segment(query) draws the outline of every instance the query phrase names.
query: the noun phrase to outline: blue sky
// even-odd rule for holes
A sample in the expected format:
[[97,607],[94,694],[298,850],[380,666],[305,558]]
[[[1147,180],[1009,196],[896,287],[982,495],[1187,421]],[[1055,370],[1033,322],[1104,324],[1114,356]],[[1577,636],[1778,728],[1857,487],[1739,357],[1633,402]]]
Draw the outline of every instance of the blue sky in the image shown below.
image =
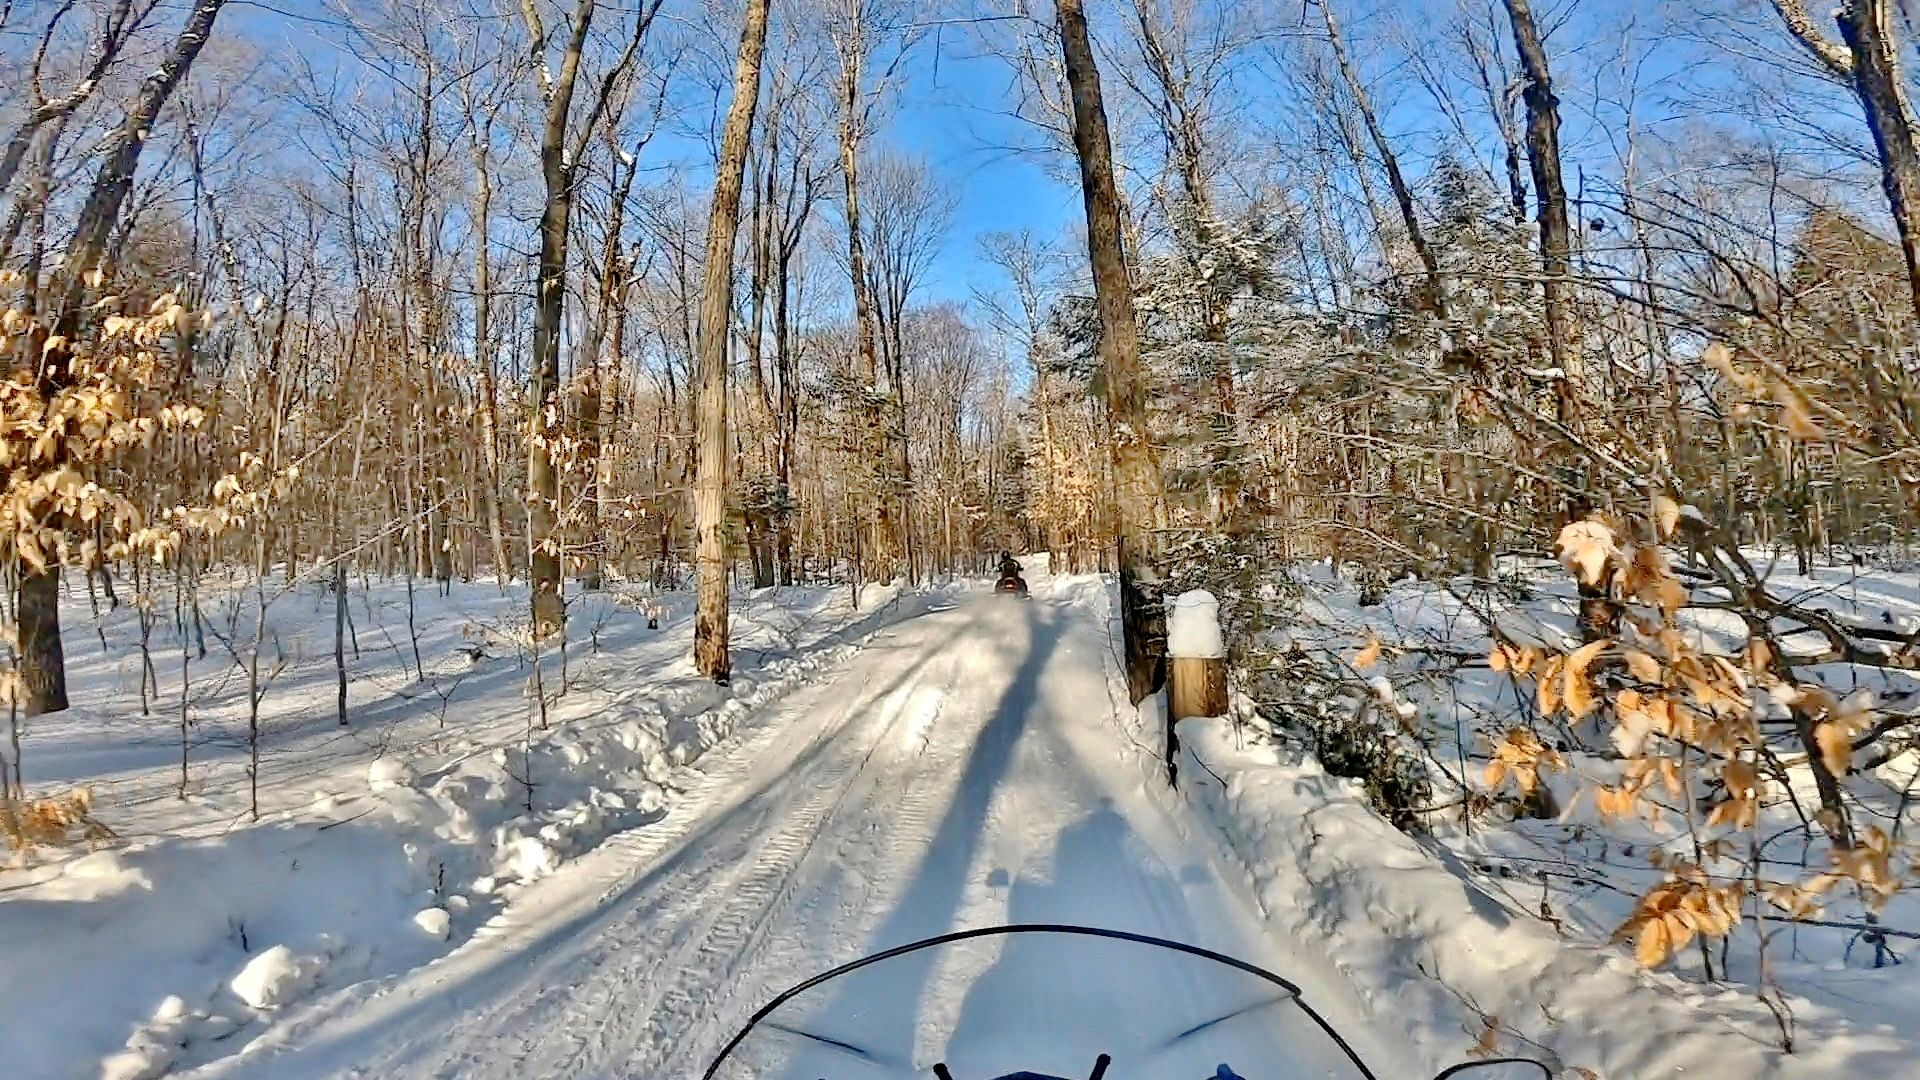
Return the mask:
[[1071,232],[1082,210],[1078,190],[1048,177],[1031,150],[1039,141],[1032,129],[1005,110],[1009,72],[999,60],[983,56],[963,31],[950,31],[923,43],[883,139],[892,146],[923,157],[956,194],[958,203],[950,239],[932,269],[927,287],[928,298],[967,301],[975,287],[999,280],[992,267],[978,262],[979,237],[990,232],[1029,229],[1042,236],[1064,236]]
[[[1005,111],[1009,71],[998,59],[981,55],[979,45],[965,28],[942,28],[919,43],[906,66],[908,76],[876,137],[877,142],[924,159],[958,201],[950,234],[930,272],[923,299],[969,302],[976,288],[997,281],[997,271],[977,258],[980,237],[990,232],[1030,229],[1043,236],[1063,236],[1073,231],[1081,211],[1078,189],[1048,177],[1031,151],[1039,140],[1027,125]],[[269,54],[289,48],[325,65],[340,32],[338,18],[321,0],[280,0],[270,8],[241,5],[223,15],[221,30],[257,41]],[[711,168],[704,142],[663,131],[650,152],[697,175]],[[517,23],[505,23],[501,32],[521,33]]]

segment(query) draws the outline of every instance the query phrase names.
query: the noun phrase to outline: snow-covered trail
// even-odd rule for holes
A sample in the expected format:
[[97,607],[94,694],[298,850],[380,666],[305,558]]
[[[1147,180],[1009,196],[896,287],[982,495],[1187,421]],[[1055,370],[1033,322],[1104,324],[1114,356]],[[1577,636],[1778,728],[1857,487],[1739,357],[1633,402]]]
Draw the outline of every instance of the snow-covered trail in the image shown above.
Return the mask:
[[519,895],[502,915],[451,955],[399,979],[342,991],[286,1016],[245,1052],[199,1070],[204,1077],[633,1077],[642,1080],[694,1077],[753,1009],[799,979],[858,956],[953,929],[1011,922],[1062,922],[1132,930],[1219,949],[1293,978],[1383,1075],[1404,1075],[1324,956],[1303,955],[1263,933],[1207,827],[1147,783],[1142,754],[1116,721],[1103,605],[1045,596],[1029,604],[985,601],[933,612],[894,626],[822,681],[791,695],[745,725],[737,744],[704,758],[666,820],[625,833]]

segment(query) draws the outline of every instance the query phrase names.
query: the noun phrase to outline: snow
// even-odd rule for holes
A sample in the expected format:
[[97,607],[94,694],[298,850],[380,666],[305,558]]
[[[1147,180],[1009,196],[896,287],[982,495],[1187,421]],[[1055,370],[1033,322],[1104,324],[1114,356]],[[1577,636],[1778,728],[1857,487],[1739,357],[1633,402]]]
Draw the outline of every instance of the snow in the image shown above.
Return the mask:
[[[90,784],[96,813],[121,839],[104,851],[38,849],[24,865],[0,870],[0,930],[9,968],[35,977],[0,981],[8,1080],[175,1073],[235,1051],[306,999],[413,969],[480,933],[529,881],[554,873],[614,835],[659,820],[672,805],[679,774],[727,739],[750,712],[822,676],[876,631],[939,600],[870,589],[856,612],[841,589],[807,588],[736,600],[737,682],[728,692],[697,679],[687,663],[691,598],[671,593],[648,599],[665,617],[662,631],[645,630],[646,613],[611,594],[574,599],[576,640],[568,664],[569,693],[550,704],[550,730],[529,729],[528,665],[512,642],[525,600],[488,585],[457,586],[447,599],[416,588],[424,677],[413,666],[402,584],[379,584],[352,604],[363,656],[353,664],[349,727],[335,723],[331,595],[299,593],[275,601],[270,639],[283,658],[264,700],[260,822],[246,814],[245,684],[210,635],[207,660],[192,659],[190,786],[179,799],[177,641],[167,620],[154,630],[163,689],[153,717],[139,716],[137,631],[126,608],[100,621],[110,648],[70,647],[72,711],[32,720],[23,737],[23,774],[34,793]],[[206,601],[213,626],[252,626],[244,596],[212,598]],[[84,596],[62,614],[84,632],[91,621]],[[183,1015],[156,1017],[155,1002],[183,1001]],[[461,649],[478,643],[486,655],[474,662]],[[526,810],[530,764],[535,809]]]
[[[843,590],[776,590],[737,601],[735,685],[719,690],[691,673],[689,601],[679,594],[576,599],[577,639],[561,697],[540,729],[513,636],[521,600],[482,585],[417,596],[424,673],[413,667],[401,592],[387,584],[356,610],[364,655],[345,731],[332,718],[331,596],[292,596],[274,610],[285,670],[268,690],[261,821],[245,815],[244,681],[222,680],[222,657],[199,661],[189,793],[178,799],[177,713],[139,717],[124,620],[103,626],[121,650],[75,650],[75,710],[28,730],[25,770],[35,788],[88,782],[121,842],[103,851],[52,853],[0,874],[0,935],[14,979],[0,981],[8,1078],[223,1078],[695,1076],[756,1007],[803,978],[862,955],[961,927],[1057,921],[1132,930],[1221,950],[1292,979],[1380,1076],[1424,1077],[1486,1043],[1606,1077],[1905,1075],[1917,1056],[1920,1004],[1904,968],[1825,967],[1833,940],[1810,928],[1777,955],[1802,1039],[1793,1056],[1774,1050],[1750,986],[1644,973],[1604,936],[1617,917],[1607,892],[1505,875],[1552,840],[1557,823],[1408,837],[1378,817],[1362,792],[1245,718],[1182,722],[1181,790],[1164,787],[1158,706],[1127,706],[1108,579],[1036,575],[1033,604],[997,605],[969,587],[910,594],[873,587],[853,610]],[[982,1038],[1043,1027],[1024,990],[1078,962],[1098,976],[1050,1030],[1096,1031],[1107,1018],[1206,998],[1210,983],[1141,977],[1131,961],[1014,948],[900,968],[853,995],[859,1040],[925,1068],[943,1054],[980,1065],[1086,1071],[1086,1062],[1040,1061],[1032,1038]],[[1362,692],[1405,725],[1449,718],[1400,646],[1485,647],[1456,597],[1404,582],[1377,608],[1356,608],[1332,581],[1287,637],[1308,649],[1349,650],[1369,632],[1394,647]],[[1889,621],[1920,615],[1912,577],[1838,578],[1805,581],[1810,601]],[[1221,1034],[1255,1079],[1344,1075],[1305,1040]],[[1498,612],[1502,622],[1554,641],[1570,626],[1571,598],[1544,587]],[[1175,652],[1219,653],[1209,596],[1174,608]],[[1464,710],[1515,707],[1478,669],[1441,689]],[[1733,631],[1705,619],[1694,630],[1711,642]],[[1912,754],[1877,768],[1911,775]]]
[[1639,974],[1630,957],[1611,948],[1576,947],[1543,923],[1517,915],[1499,898],[1449,868],[1445,857],[1394,829],[1368,808],[1357,783],[1329,776],[1310,760],[1292,760],[1225,720],[1188,720],[1181,723],[1182,746],[1192,762],[1185,791],[1224,830],[1278,933],[1326,950],[1380,1015],[1398,1017],[1417,1044],[1442,1049],[1422,1064],[1426,1075],[1465,1052],[1494,1019],[1498,1051],[1531,1056],[1548,1050],[1557,1069],[1587,1068],[1604,1077],[1727,1076],[1827,1077],[1845,1075],[1861,1053],[1888,1066],[1911,1048],[1868,1035],[1865,1046],[1822,1042],[1788,1058],[1746,1031],[1687,1005],[1673,979]]
[[436,907],[425,909],[415,914],[413,921],[422,933],[435,940],[446,940],[451,934],[452,923],[449,911],[443,908]]
[[[1034,603],[1013,608],[988,602],[942,606],[891,626],[821,679],[742,718],[733,743],[677,776],[680,792],[666,818],[623,832],[520,891],[483,930],[442,958],[391,978],[340,988],[294,1007],[232,1054],[206,1063],[191,1075],[302,1080],[353,1072],[384,1077],[566,1075],[695,1076],[756,1005],[811,974],[861,955],[952,929],[1014,921],[1064,921],[1140,931],[1218,948],[1295,979],[1384,1075],[1410,1075],[1398,1036],[1361,1013],[1329,956],[1267,932],[1243,896],[1226,849],[1195,830],[1193,815],[1155,788],[1153,760],[1133,745],[1113,706],[1122,683],[1104,627],[1111,601],[1101,580],[1061,578],[1036,584]],[[859,1001],[860,1030],[878,1052],[902,1049],[925,1065],[979,1023],[998,1029],[991,988],[1048,959],[1007,955],[964,976],[909,964],[906,985],[887,980],[877,998]],[[1254,1035],[1273,1067],[1261,1077],[1324,1076],[1323,1061],[1296,1044],[1278,1053]],[[1164,1001],[1164,986],[1113,978],[1109,993],[1134,992],[1137,1004]]]
[[[1594,753],[1560,746],[1572,769],[1544,776],[1564,814],[1547,820],[1482,814],[1463,822],[1457,775],[1479,777],[1491,735],[1535,715],[1531,689],[1487,668],[1487,619],[1512,639],[1568,647],[1578,605],[1568,576],[1545,561],[1507,559],[1496,591],[1403,580],[1375,605],[1360,605],[1356,586],[1323,567],[1294,575],[1301,607],[1265,644],[1271,652],[1280,638],[1338,669],[1375,639],[1388,645],[1384,659],[1340,690],[1283,668],[1253,688],[1237,724],[1198,725],[1186,738],[1188,795],[1229,835],[1274,921],[1354,958],[1353,982],[1372,997],[1420,1001],[1413,1015],[1437,1018],[1428,1033],[1485,1029],[1481,1014],[1499,1017],[1499,1044],[1510,1049],[1536,1042],[1604,1076],[1688,1074],[1776,1076],[1905,1075],[1920,1055],[1920,988],[1904,962],[1875,967],[1878,950],[1858,932],[1863,907],[1848,893],[1828,896],[1829,926],[1746,921],[1730,953],[1715,952],[1715,978],[1705,980],[1695,949],[1658,973],[1641,972],[1610,936],[1661,877],[1646,853],[1663,849],[1685,858],[1689,832],[1604,818],[1574,798],[1578,773],[1608,783],[1620,767],[1608,757],[1639,735],[1628,724],[1580,729]],[[1277,697],[1299,718],[1358,707],[1406,732],[1434,783],[1426,834],[1417,842],[1388,827],[1370,807],[1362,782],[1330,776],[1302,752],[1307,739],[1275,722],[1266,702]],[[1777,596],[1888,626],[1920,611],[1920,574],[1881,567],[1818,567],[1810,577],[1788,573],[1764,552],[1752,552]],[[1770,873],[1790,881],[1826,866],[1817,842],[1801,843],[1793,805],[1775,798],[1762,808],[1759,833],[1770,838]],[[1893,820],[1915,765],[1906,752],[1848,779],[1850,793],[1873,820]],[[1828,664],[1801,668],[1836,692],[1911,696],[1920,683],[1912,674]],[[1729,612],[1698,609],[1681,614],[1686,633],[1706,652],[1733,655],[1746,643],[1745,625]],[[1767,985],[1791,1014],[1795,1052],[1780,1053],[1780,1022],[1756,995],[1755,926],[1769,931]],[[1880,924],[1910,933],[1920,922],[1920,899],[1904,890],[1889,902]],[[1803,805],[1817,804],[1808,772],[1786,761]],[[1887,948],[1904,961],[1912,941],[1902,936]],[[1574,737],[1544,721],[1539,729],[1558,742]]]
[[369,789],[375,792],[385,791],[401,787],[411,787],[417,778],[417,774],[411,766],[397,758],[378,758],[368,767],[367,780]]
[[1225,656],[1226,652],[1218,612],[1218,600],[1206,590],[1193,590],[1181,594],[1173,600],[1168,620],[1168,655],[1177,658],[1216,658]]
[[231,981],[230,987],[239,999],[255,1009],[268,1009],[287,1004],[312,986],[326,967],[326,957],[316,955],[297,955],[285,945],[277,945],[255,956]]

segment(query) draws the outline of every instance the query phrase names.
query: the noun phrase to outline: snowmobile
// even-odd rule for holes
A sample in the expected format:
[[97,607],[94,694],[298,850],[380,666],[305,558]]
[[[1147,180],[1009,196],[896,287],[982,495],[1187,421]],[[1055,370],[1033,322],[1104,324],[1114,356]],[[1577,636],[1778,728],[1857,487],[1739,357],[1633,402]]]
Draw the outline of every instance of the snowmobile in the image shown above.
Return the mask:
[[[1383,1080],[1288,980],[1239,959],[1187,944],[1124,931],[1056,924],[1022,924],[959,931],[895,947],[816,975],[779,994],[751,1016],[706,1069],[703,1080],[1303,1080]],[[1554,1080],[1548,1065],[1531,1059],[1486,1057],[1445,1069],[1434,1080]]]
[[996,582],[994,589],[995,595],[1002,595],[1015,596],[1024,600],[1030,600],[1031,596],[1028,584],[1018,573],[1012,574],[1003,574]]

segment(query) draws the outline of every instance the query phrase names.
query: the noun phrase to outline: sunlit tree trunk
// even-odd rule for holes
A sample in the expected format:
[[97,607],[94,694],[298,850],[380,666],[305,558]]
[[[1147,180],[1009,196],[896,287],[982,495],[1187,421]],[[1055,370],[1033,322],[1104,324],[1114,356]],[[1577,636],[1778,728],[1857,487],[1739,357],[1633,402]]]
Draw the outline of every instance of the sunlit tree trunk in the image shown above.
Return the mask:
[[746,157],[759,92],[760,70],[767,32],[768,0],[748,0],[731,101],[723,130],[710,215],[698,328],[698,404],[696,416],[697,472],[695,495],[698,579],[694,653],[695,664],[702,674],[721,683],[729,681],[727,552],[725,526],[729,473],[727,346],[731,330],[732,272]]
[[[1158,691],[1164,683],[1166,632],[1159,566],[1160,530],[1165,527],[1166,513],[1160,466],[1147,426],[1148,384],[1139,354],[1133,297],[1121,241],[1123,226],[1111,155],[1111,144],[1098,74],[1081,0],[1058,0],[1057,9],[1064,64],[1074,111],[1074,139],[1082,182],[1090,259],[1100,323],[1098,347],[1105,373],[1117,510],[1117,543],[1129,695],[1136,704]],[[1175,748],[1168,728],[1168,765],[1171,770]]]

